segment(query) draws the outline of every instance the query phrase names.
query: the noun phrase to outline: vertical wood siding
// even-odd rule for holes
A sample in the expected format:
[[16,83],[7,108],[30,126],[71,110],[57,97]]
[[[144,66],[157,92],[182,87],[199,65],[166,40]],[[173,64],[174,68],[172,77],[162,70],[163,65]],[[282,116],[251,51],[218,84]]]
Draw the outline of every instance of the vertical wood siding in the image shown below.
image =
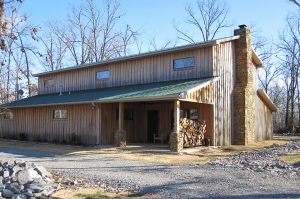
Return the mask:
[[214,141],[215,145],[231,145],[231,137],[233,130],[233,92],[235,80],[235,50],[234,41],[230,42],[226,42],[213,47],[213,75],[220,77],[220,80],[215,83],[214,90],[214,94],[215,104],[214,108],[215,126],[215,139]]
[[200,103],[204,103],[213,104],[214,102],[214,85],[212,84],[209,85],[203,88],[193,91],[189,93],[187,93],[186,99],[196,102]]
[[270,140],[272,139],[273,131],[272,113],[270,110],[261,99],[257,96],[256,99],[256,113],[259,113],[257,114],[256,115],[256,131],[255,140],[257,141],[266,140]]
[[[119,62],[93,67],[47,75],[39,77],[38,84],[40,94],[52,93],[61,91],[65,92],[79,90],[98,88],[147,83],[174,80],[195,78],[211,76],[212,74],[212,47],[205,47],[207,48],[202,48],[173,53],[169,53],[153,56],[126,61]],[[196,66],[190,68],[175,70],[173,68],[173,60],[180,58],[190,57],[195,56]],[[106,80],[96,80],[95,77],[96,71],[110,70],[110,78]],[[44,81],[50,79],[55,80],[55,86],[48,88],[44,88]]]
[[[64,143],[64,142],[68,143],[92,145],[96,143],[95,124],[95,111],[91,105],[73,105],[71,106],[55,106],[47,107],[25,108],[13,109],[14,118],[11,120],[7,120],[2,117],[0,119],[0,136],[10,138],[20,138],[20,133],[25,133],[28,137],[29,140],[36,141],[47,142]],[[64,109],[68,110],[68,119],[53,119],[53,111],[56,109]]]

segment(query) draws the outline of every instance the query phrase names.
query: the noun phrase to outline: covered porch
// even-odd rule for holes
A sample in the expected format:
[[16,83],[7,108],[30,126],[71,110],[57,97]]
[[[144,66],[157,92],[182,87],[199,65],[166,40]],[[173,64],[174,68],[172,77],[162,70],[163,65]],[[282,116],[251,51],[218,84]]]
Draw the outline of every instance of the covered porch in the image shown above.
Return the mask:
[[[12,120],[2,120],[3,124],[3,131],[7,132],[7,137],[24,133],[28,136],[29,140],[41,140],[67,143],[75,140],[78,143],[86,145],[106,145],[115,144],[118,146],[125,147],[127,143],[153,143],[155,136],[162,138],[162,143],[169,144],[172,151],[181,151],[183,147],[182,142],[183,139],[180,132],[180,118],[188,118],[195,121],[202,120],[206,122],[206,137],[211,140],[211,145],[214,145],[214,82],[218,80],[217,76],[199,79],[170,81],[138,85],[132,85],[108,88],[42,95],[38,95],[13,102],[4,106],[13,112],[14,116]],[[55,119],[53,114],[58,110],[64,113],[64,117],[60,119]],[[27,118],[26,122],[23,118]]]

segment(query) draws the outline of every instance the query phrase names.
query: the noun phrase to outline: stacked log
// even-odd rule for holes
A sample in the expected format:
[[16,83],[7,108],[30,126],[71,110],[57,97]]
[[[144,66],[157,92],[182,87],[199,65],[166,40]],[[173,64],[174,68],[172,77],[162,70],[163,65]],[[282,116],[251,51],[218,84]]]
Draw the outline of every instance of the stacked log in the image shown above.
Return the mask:
[[193,147],[203,145],[205,144],[204,137],[206,133],[206,122],[203,120],[196,121],[189,119],[185,118],[181,118],[180,121],[180,130],[183,136],[183,147],[187,148],[189,147]]

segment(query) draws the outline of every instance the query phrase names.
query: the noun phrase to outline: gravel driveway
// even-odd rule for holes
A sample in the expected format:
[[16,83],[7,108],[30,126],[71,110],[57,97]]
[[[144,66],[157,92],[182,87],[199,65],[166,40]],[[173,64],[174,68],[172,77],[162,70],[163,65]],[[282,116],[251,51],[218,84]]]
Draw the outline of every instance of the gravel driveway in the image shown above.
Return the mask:
[[35,162],[46,167],[55,173],[68,177],[85,179],[95,183],[105,183],[117,189],[123,189],[135,191],[142,193],[155,193],[167,198],[266,198],[300,198],[300,176],[294,176],[291,177],[274,175],[266,172],[255,172],[238,168],[214,166],[215,165],[171,166],[136,162],[113,157],[97,155],[62,155],[45,152],[26,150],[20,150],[12,148],[0,148],[0,160],[15,159],[21,159]]

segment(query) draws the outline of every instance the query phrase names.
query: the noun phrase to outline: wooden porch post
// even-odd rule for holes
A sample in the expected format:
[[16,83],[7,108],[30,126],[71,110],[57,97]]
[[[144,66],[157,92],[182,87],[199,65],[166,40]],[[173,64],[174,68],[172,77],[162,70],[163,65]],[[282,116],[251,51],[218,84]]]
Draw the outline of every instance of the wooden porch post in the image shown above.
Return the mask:
[[124,128],[124,103],[120,102],[119,105],[119,114],[118,118],[119,122],[118,120],[119,124],[118,122],[119,125],[118,128],[119,126],[118,130],[123,130]]
[[118,129],[116,133],[115,134],[115,144],[120,147],[126,147],[126,131],[124,129],[124,104],[123,102],[119,102],[119,108],[118,125]]
[[101,141],[100,142],[101,138],[101,111],[102,107],[101,104],[98,104],[96,107],[96,144],[99,145]]
[[182,136],[180,132],[180,102],[179,100],[175,100],[174,103],[174,128],[172,133],[171,131],[170,138],[170,150],[175,152],[179,152],[183,150],[183,140]]

